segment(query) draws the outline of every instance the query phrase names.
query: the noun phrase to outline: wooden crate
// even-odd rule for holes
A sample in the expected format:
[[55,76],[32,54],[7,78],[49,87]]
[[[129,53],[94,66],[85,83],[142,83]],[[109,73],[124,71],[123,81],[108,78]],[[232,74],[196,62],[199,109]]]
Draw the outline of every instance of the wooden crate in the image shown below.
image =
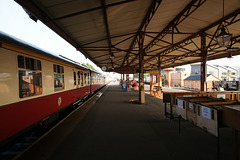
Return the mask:
[[211,106],[202,105],[198,105],[197,108],[198,108],[197,115],[197,126],[216,136],[218,136],[218,129],[219,125],[218,121],[220,117],[219,114],[220,116],[219,112],[222,111],[218,109]]
[[222,110],[222,123],[225,125],[237,130],[240,130],[240,104],[237,104],[233,105],[225,105]]
[[224,125],[222,118],[222,114],[224,107],[224,105],[229,105],[238,104],[237,101],[232,101],[224,100],[226,101],[210,102],[204,102],[197,104],[197,126],[204,129],[210,133],[211,133],[216,136],[218,136],[218,128]]
[[189,97],[204,96],[208,96],[213,97],[226,99],[231,100],[238,100],[236,101],[240,102],[240,91],[215,91],[213,92],[196,91],[192,92],[164,92],[163,95],[163,103],[170,102],[171,105],[176,105],[177,101],[177,97]]
[[195,103],[189,102],[186,104],[187,112],[186,110],[187,114],[186,112],[187,116],[187,120],[196,125],[197,125],[197,105]]
[[[177,115],[181,115],[182,118],[186,120],[188,119],[187,109],[188,110],[190,111],[188,112],[191,112],[189,108],[189,102],[205,102],[212,101],[212,99],[216,99],[217,98],[213,98],[204,96],[200,96],[198,97],[179,97],[177,98],[176,113]],[[196,108],[192,108],[193,114],[195,109]],[[191,115],[189,116],[194,116],[192,115]]]

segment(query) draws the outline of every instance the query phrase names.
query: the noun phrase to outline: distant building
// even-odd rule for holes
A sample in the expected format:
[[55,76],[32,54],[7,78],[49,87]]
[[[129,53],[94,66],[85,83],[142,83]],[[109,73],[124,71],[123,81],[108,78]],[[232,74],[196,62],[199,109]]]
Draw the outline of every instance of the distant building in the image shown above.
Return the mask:
[[[212,65],[208,65],[207,63],[207,74],[211,74],[220,79],[220,80],[229,81],[237,81],[238,79],[238,70],[232,67],[228,66]],[[201,73],[201,64],[192,64],[191,67],[191,75],[200,75]]]
[[[200,90],[201,85],[200,83],[201,79],[201,75],[199,74],[195,74],[191,75],[185,79],[184,80],[184,88],[186,88]],[[209,89],[213,88],[213,81],[220,81],[220,79],[215,76],[211,74],[207,74],[207,89]]]
[[237,81],[238,79],[238,74],[239,76],[238,70],[232,67],[228,66],[223,66],[225,67],[227,71],[227,76],[225,71],[221,76],[221,78],[222,78],[227,81]]
[[[171,79],[170,84],[171,82],[170,86],[175,87],[183,87],[184,85],[184,84],[183,80],[189,76],[191,74],[189,73],[184,72],[185,70],[185,68],[175,68],[175,70],[171,72]],[[163,76],[163,83],[165,86],[168,85],[168,77],[166,72],[162,74]]]
[[190,75],[190,73],[178,72],[176,73],[171,73],[171,86],[182,87],[184,86],[184,81],[182,81]]

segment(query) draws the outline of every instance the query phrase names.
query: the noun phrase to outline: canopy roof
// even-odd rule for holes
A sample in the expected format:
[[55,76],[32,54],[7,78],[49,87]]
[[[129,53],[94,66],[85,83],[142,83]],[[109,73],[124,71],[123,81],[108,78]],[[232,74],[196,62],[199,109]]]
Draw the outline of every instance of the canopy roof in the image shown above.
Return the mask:
[[[201,61],[201,50],[207,49],[207,60],[237,55],[240,54],[240,0],[225,0],[224,7],[224,19],[223,16],[223,0],[47,0],[15,0],[26,9],[32,19],[39,19],[54,31],[60,35],[88,58],[101,68],[106,68],[107,71],[113,71],[121,73],[135,73],[139,66],[139,43],[143,43],[144,61],[144,70],[158,70],[161,66],[161,69],[188,64]],[[220,26],[224,22],[232,36],[231,42],[228,48],[218,46],[215,38],[219,31]],[[206,46],[201,45],[201,41]]]

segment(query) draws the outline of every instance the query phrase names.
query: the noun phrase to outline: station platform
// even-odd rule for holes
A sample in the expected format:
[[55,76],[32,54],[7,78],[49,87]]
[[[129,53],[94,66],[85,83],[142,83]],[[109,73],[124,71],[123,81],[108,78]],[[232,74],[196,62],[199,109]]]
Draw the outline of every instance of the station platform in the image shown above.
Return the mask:
[[[76,112],[67,119],[68,122],[60,124],[47,135],[36,143],[27,151],[17,158],[23,160],[48,160],[102,160],[177,160],[213,160],[218,159],[217,144],[217,137],[210,134],[195,126],[187,121],[181,120],[180,125],[181,129],[179,133],[179,121],[176,119],[172,120],[164,115],[164,106],[161,99],[146,94],[146,104],[141,104],[131,103],[130,100],[138,98],[138,91],[131,90],[130,92],[123,91],[119,85],[112,82],[98,100],[87,113],[85,117],[80,119],[82,112]],[[220,132],[220,159],[233,159],[231,140],[232,129],[224,128]]]

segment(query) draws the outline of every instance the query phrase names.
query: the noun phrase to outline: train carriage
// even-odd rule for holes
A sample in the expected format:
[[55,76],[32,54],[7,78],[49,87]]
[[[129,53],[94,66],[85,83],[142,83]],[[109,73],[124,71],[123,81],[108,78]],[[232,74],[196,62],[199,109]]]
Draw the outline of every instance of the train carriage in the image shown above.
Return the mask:
[[73,103],[89,95],[105,85],[105,77],[102,75],[83,66],[78,63],[61,56],[52,54],[6,34],[0,31],[0,133],[0,141],[2,142],[13,137],[17,134],[36,124],[39,125],[45,120],[55,119],[58,115],[59,112]]

